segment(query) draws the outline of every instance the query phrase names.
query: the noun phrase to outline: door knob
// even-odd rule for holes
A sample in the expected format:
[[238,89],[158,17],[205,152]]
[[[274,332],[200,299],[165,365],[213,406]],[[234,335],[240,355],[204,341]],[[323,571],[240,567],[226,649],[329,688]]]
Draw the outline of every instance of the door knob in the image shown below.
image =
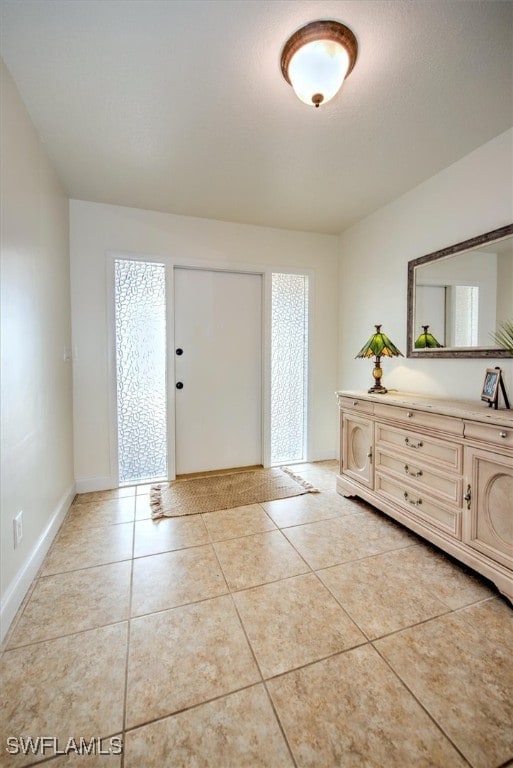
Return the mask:
[[180,390],[183,389],[183,382],[180,381],[176,383],[176,389]]
[[177,348],[176,351],[176,355],[181,356],[183,353],[183,349],[181,348]]

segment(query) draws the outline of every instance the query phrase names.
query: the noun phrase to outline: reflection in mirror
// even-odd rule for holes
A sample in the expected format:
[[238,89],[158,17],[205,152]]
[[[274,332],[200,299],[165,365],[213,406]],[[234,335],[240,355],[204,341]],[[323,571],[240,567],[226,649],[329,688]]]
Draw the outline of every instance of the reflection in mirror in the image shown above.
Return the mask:
[[455,357],[500,357],[509,354],[494,344],[492,335],[502,323],[513,319],[513,224],[411,261],[408,266],[408,334],[407,355],[411,357],[420,356]]
[[440,343],[429,330],[429,325],[422,325],[422,332],[415,341],[415,349],[436,348],[440,348],[444,345]]

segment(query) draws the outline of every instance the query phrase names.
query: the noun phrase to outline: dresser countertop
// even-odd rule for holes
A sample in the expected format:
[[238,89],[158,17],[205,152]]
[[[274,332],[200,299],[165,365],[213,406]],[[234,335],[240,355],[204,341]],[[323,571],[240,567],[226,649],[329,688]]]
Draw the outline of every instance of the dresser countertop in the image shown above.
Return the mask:
[[475,421],[513,428],[513,411],[500,406],[497,410],[478,400],[467,400],[443,398],[414,393],[409,393],[391,390],[384,394],[374,394],[363,391],[342,390],[335,392],[337,396],[369,401],[383,405],[389,405],[393,406],[418,409],[423,411]]

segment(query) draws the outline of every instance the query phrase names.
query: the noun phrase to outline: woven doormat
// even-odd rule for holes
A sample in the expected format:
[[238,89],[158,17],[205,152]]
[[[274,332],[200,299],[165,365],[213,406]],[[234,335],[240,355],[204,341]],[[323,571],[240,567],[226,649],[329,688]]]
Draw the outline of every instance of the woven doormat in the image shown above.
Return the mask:
[[287,468],[270,468],[180,480],[167,484],[161,484],[153,486],[150,493],[150,501],[153,519],[164,517],[176,517],[239,507],[256,503],[291,497],[308,493],[319,493],[317,489]]

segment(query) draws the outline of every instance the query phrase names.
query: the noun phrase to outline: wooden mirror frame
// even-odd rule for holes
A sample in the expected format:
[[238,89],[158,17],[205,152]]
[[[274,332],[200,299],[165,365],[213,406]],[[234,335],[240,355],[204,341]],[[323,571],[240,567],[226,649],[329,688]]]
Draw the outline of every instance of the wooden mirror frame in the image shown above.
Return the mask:
[[413,358],[491,358],[512,357],[508,351],[499,347],[490,347],[462,348],[454,347],[417,350],[414,347],[415,334],[414,329],[415,287],[415,267],[459,253],[472,250],[489,243],[501,240],[513,235],[513,224],[508,225],[415,259],[408,262],[407,325],[407,348],[406,357]]

